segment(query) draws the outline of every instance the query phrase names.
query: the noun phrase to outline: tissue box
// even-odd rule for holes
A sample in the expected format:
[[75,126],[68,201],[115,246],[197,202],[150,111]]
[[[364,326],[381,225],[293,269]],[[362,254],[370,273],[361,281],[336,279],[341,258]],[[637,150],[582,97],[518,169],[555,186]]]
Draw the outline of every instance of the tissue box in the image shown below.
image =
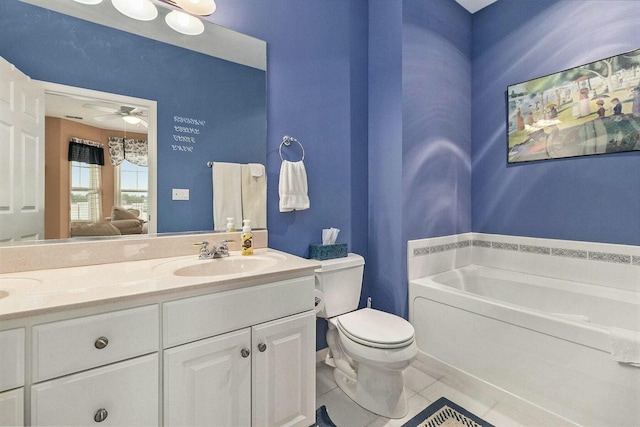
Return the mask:
[[327,245],[317,244],[311,244],[309,247],[309,257],[312,259],[321,260],[325,260],[343,257],[347,257],[347,244],[331,244]]

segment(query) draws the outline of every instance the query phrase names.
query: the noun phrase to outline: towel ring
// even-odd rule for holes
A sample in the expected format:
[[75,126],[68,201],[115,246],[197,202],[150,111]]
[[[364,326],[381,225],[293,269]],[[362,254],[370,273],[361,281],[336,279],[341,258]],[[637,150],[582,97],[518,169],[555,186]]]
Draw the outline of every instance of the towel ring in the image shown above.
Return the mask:
[[284,162],[284,159],[282,155],[282,147],[283,145],[289,147],[291,144],[291,142],[297,142],[300,147],[302,151],[302,157],[300,161],[303,161],[305,157],[305,153],[303,145],[296,138],[288,136],[285,135],[279,147],[279,153],[280,157]]

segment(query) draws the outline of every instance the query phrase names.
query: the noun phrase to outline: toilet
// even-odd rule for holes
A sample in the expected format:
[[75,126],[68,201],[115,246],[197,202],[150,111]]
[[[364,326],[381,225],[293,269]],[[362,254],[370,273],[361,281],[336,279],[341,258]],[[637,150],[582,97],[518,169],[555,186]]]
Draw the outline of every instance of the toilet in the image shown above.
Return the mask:
[[351,399],[364,408],[383,417],[400,418],[406,416],[408,410],[404,393],[403,371],[411,362],[417,353],[413,326],[401,317],[370,308],[357,310],[360,298],[364,267],[364,257],[351,253],[346,257],[320,261],[321,267],[315,270],[316,292],[320,299],[319,309],[317,316],[328,320],[327,342],[329,346],[329,352],[326,363],[335,367],[333,373],[336,383]]

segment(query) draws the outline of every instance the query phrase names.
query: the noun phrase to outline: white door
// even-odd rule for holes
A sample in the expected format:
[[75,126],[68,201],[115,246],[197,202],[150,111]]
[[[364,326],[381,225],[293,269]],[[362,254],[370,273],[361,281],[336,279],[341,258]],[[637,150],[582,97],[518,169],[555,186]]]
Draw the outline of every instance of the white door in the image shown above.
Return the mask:
[[223,427],[232,426],[236,427],[249,426],[251,418],[251,333],[249,328],[165,350],[164,355],[164,426],[218,426]]
[[253,378],[252,391],[252,423],[253,427],[264,426],[309,426],[315,424],[315,312],[307,312],[252,327],[253,361],[252,374]]
[[44,91],[40,84],[33,81],[0,56],[0,243],[25,240],[44,239]]

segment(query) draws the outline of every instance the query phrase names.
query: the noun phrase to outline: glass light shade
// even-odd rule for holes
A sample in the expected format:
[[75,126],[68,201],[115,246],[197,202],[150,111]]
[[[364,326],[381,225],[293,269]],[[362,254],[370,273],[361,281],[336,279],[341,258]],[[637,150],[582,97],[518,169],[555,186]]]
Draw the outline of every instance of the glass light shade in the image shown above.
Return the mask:
[[216,4],[214,0],[174,0],[177,5],[186,11],[192,14],[205,16],[210,15],[214,13],[216,9]]
[[144,21],[149,21],[154,19],[158,16],[158,11],[155,5],[148,0],[111,0],[112,4],[118,11],[127,16],[134,19]]
[[102,2],[102,0],[73,0],[79,3],[90,5],[94,5],[98,4]]
[[127,115],[122,117],[124,121],[130,124],[134,124],[133,125],[137,124],[141,122],[141,120],[139,117],[131,115]]
[[182,12],[174,10],[167,14],[165,18],[166,23],[174,30],[183,34],[190,35],[198,35],[204,32],[204,25],[200,19]]

